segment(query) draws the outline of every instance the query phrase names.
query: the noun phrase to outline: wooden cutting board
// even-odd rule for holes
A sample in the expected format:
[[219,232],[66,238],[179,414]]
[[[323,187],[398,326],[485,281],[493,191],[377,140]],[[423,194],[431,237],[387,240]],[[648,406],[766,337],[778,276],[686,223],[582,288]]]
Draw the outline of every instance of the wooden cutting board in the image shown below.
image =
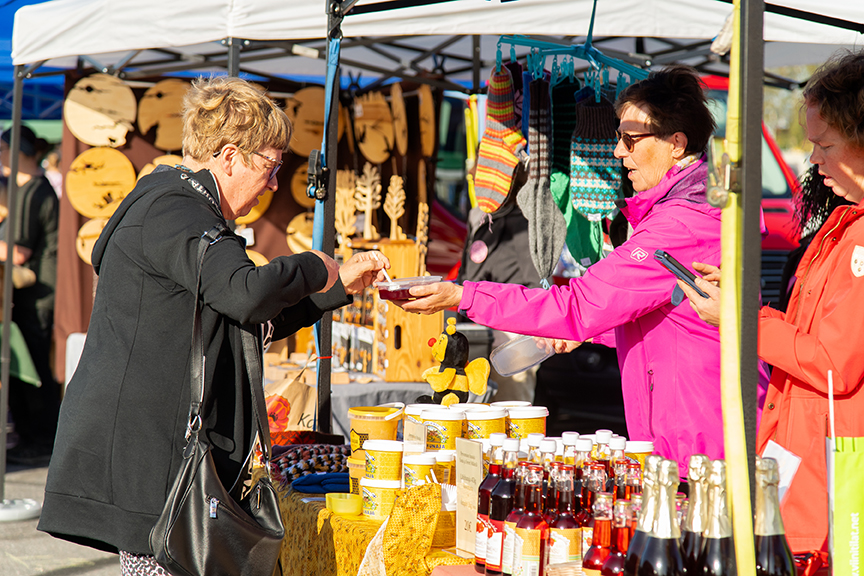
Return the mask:
[[286,239],[289,249],[295,254],[307,251],[312,249],[312,239],[314,223],[314,213],[310,212],[305,212],[294,217],[290,222],[286,231]]
[[148,163],[142,168],[137,177],[139,181],[142,177],[151,173],[157,166],[161,165],[174,166],[178,164],[182,164],[182,157],[177,155],[163,155],[155,158]]
[[400,155],[404,156],[407,152],[408,148],[408,128],[405,104],[402,91],[401,84],[397,82],[391,85],[391,97],[390,104],[392,112],[396,149]]
[[304,208],[312,208],[315,204],[315,199],[308,196],[306,192],[308,177],[308,162],[299,166],[292,175],[290,188],[293,198],[297,204]]
[[256,221],[264,214],[271,204],[274,194],[273,190],[267,188],[265,192],[258,197],[258,204],[253,207],[247,215],[236,218],[235,223],[239,225],[247,225]]
[[74,209],[85,217],[92,218],[107,218],[111,216],[125,196],[132,190],[136,182],[135,168],[123,153],[115,149],[106,147],[98,147],[86,150],[73,160],[67,173],[65,183],[65,191]]
[[394,147],[393,117],[384,96],[379,91],[357,96],[354,101],[354,128],[356,143],[360,151],[367,160],[374,164],[381,164],[389,158]]
[[88,221],[79,229],[76,239],[76,250],[80,258],[88,265],[92,265],[91,257],[93,248],[105,225],[109,220],[106,218],[95,218]]
[[146,135],[155,126],[156,132],[154,146],[160,150],[169,151],[182,151],[182,105],[184,97],[191,84],[185,81],[177,79],[167,79],[159,82],[146,90],[138,105],[138,126],[141,133]]
[[423,156],[430,157],[434,154],[436,129],[435,122],[435,105],[432,91],[430,85],[422,84],[418,89],[419,125],[421,145],[421,152]]
[[125,144],[127,132],[134,130],[137,107],[137,102],[132,89],[121,80],[113,76],[99,73],[91,75],[77,81],[66,97],[64,103],[63,118],[70,131],[78,140],[92,146],[103,146],[118,147]]
[[[293,127],[292,137],[288,145],[291,151],[300,156],[307,158],[312,149],[321,149],[324,127],[326,96],[325,88],[318,86],[312,86],[297,91],[292,97],[285,100],[285,111],[292,123]],[[337,113],[338,120],[337,135],[337,142],[341,137],[345,128],[344,119],[340,109]]]

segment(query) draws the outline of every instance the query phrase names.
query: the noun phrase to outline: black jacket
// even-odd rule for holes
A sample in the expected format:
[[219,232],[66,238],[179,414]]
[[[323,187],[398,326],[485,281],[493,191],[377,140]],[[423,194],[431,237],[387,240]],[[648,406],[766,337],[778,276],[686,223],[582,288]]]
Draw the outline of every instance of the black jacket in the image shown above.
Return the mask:
[[[220,212],[216,184],[207,170],[191,175],[172,168],[161,168],[141,180],[110,219],[95,246],[92,260],[99,280],[84,350],[63,402],[39,528],[55,536],[102,549],[149,554],[148,533],[158,518],[180,465],[190,399],[189,368],[198,239],[216,224],[227,225]],[[205,363],[204,437],[213,447],[213,456],[223,484],[231,488],[250,449],[253,433],[249,384],[245,372],[239,324],[260,324],[272,319],[279,339],[318,320],[323,312],[349,303],[341,283],[323,295],[313,294],[326,284],[327,269],[318,257],[309,253],[277,258],[258,268],[246,256],[243,239],[230,232],[208,249],[203,264],[200,287]]]

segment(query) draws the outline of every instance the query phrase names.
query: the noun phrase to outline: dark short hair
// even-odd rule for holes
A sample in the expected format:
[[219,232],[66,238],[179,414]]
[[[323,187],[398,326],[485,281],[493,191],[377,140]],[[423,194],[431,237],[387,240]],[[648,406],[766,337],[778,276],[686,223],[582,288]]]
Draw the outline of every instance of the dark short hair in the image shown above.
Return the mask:
[[806,106],[815,106],[823,120],[831,127],[838,131],[848,143],[860,149],[864,149],[864,51],[858,52],[844,50],[838,52],[818,69],[806,84],[803,94]]
[[653,133],[661,139],[680,131],[687,136],[687,153],[705,152],[716,125],[707,103],[704,86],[695,69],[684,65],[673,65],[660,70],[651,72],[647,78],[628,87],[621,92],[615,104],[616,113],[620,116],[623,109],[628,104],[645,108],[649,116],[649,124]]
[[[26,156],[33,157],[44,155],[48,150],[47,142],[43,139],[39,138],[27,125],[21,125],[20,130],[19,151]],[[0,137],[6,144],[11,146],[11,141],[12,127],[7,128]]]

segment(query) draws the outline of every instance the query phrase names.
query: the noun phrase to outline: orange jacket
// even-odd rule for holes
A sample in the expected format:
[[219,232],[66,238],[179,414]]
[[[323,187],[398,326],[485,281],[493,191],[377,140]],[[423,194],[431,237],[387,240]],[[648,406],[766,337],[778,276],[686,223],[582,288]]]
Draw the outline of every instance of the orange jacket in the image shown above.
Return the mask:
[[827,375],[829,368],[833,373],[836,435],[864,437],[864,395],[861,384],[864,379],[864,234],[864,201],[860,205],[839,207],[829,217],[805,253],[796,271],[797,280],[786,314],[766,307],[761,310],[759,325],[759,356],[774,367],[758,433],[757,453],[761,454],[768,440],[773,440],[803,459],[781,506],[781,512],[792,551],[827,550],[828,518],[825,447],[828,414]]

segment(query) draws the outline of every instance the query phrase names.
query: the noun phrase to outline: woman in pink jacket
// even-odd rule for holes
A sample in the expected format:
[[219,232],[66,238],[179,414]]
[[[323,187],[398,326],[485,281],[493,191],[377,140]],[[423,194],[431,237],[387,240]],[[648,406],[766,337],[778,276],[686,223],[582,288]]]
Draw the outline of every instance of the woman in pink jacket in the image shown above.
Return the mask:
[[652,257],[656,249],[664,249],[681,262],[720,263],[720,210],[706,203],[705,194],[707,172],[705,152],[715,125],[699,78],[691,67],[675,66],[651,73],[648,78],[623,90],[615,105],[620,121],[615,156],[622,160],[637,195],[618,204],[634,230],[630,238],[568,285],[544,290],[490,282],[441,283],[411,288],[413,300],[398,302],[408,312],[431,313],[457,305],[460,311],[473,321],[493,328],[547,338],[612,344],[607,333],[613,330],[621,372],[627,428],[631,440],[653,440],[657,454],[678,461],[681,475],[685,477],[690,454],[701,453],[716,459],[724,456],[720,393],[720,350],[718,330],[702,322],[689,306],[671,304],[675,278]]

